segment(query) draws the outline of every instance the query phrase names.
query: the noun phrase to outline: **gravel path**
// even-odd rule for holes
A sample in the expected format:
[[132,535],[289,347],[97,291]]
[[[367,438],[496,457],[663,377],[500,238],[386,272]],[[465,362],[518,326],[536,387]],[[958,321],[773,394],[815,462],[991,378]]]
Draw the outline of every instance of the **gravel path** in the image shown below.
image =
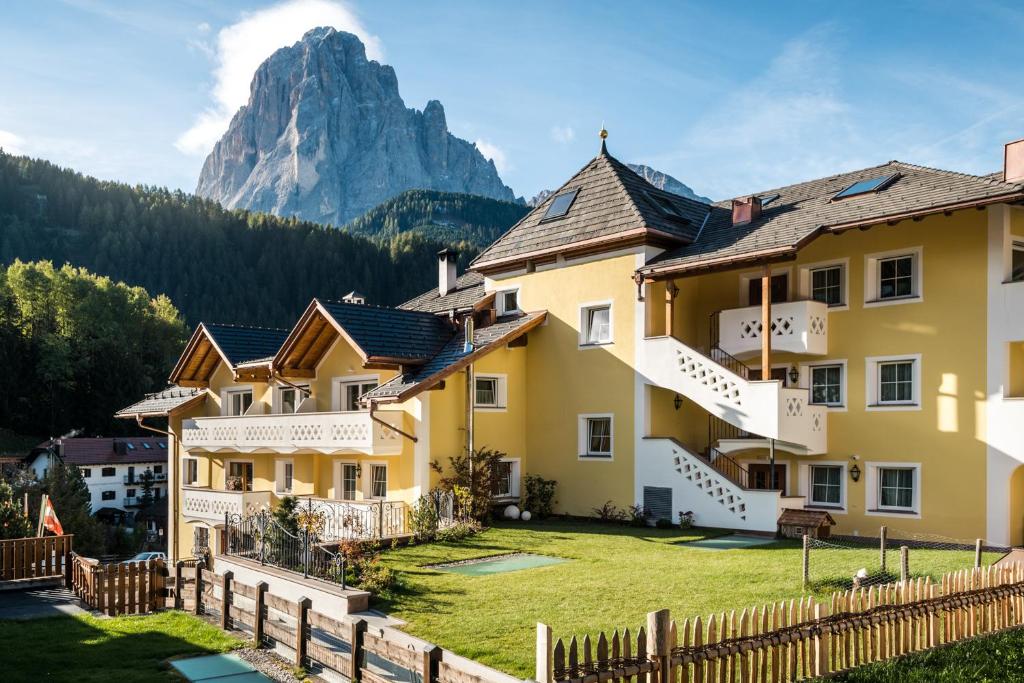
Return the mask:
[[308,682],[322,680],[317,677],[311,676],[301,679],[297,679],[293,673],[293,665],[285,661],[271,650],[262,648],[258,649],[248,648],[244,648],[234,651],[238,656],[249,663],[262,673],[278,683],[297,683],[301,680]]

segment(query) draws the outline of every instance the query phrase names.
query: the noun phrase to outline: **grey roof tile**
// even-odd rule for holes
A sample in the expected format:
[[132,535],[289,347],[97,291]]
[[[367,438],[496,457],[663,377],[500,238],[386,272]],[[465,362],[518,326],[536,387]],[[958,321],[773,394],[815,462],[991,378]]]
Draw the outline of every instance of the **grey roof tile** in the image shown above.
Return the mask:
[[457,278],[455,288],[443,297],[439,296],[439,291],[436,287],[402,304],[397,308],[435,313],[441,313],[456,309],[469,309],[486,296],[484,289],[484,277],[479,273],[470,271]]
[[269,328],[220,324],[203,324],[216,344],[227,357],[228,362],[233,366],[243,363],[274,356],[288,335],[288,330]]
[[172,385],[159,392],[147,394],[145,398],[117,412],[114,417],[127,417],[132,418],[136,415],[164,415],[172,410],[188,403],[200,395],[202,390],[195,388],[189,388]]
[[447,320],[428,312],[319,300],[324,309],[351,338],[368,357],[400,359],[410,362],[425,362],[436,354],[452,336],[453,332]]

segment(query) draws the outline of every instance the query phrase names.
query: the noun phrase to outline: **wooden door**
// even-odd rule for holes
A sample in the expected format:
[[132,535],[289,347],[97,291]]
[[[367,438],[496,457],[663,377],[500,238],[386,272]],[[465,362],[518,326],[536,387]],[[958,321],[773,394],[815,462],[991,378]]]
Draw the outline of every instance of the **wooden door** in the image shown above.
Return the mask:
[[[771,472],[769,464],[763,464],[760,463],[748,465],[749,483],[750,488],[762,490],[768,490],[772,489],[770,475]],[[782,464],[775,464],[775,489],[781,489],[783,495],[786,495],[787,490],[786,471],[786,465]]]
[[[782,303],[788,301],[788,273],[781,273],[771,277],[771,303]],[[750,280],[748,284],[748,305],[753,306],[762,304],[761,291],[761,278],[759,277]]]
[[[781,381],[785,386],[788,370],[784,367],[777,368],[772,368],[770,374],[770,379]],[[752,381],[762,380],[762,373],[760,368],[751,368],[748,372],[748,379]]]

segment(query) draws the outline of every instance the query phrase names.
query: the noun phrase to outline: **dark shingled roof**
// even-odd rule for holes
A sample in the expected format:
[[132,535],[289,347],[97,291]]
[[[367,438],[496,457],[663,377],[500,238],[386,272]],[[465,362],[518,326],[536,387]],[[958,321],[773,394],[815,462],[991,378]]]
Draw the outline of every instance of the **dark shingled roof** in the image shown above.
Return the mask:
[[463,328],[432,358],[425,364],[402,374],[368,392],[362,396],[362,400],[392,399],[421,388],[429,388],[427,381],[439,374],[444,372],[474,352],[490,352],[491,346],[521,330],[529,329],[531,325],[546,315],[546,311],[538,311],[516,316],[499,317],[494,324],[476,330],[474,334],[474,349],[470,351],[465,350],[465,336]]
[[425,312],[319,300],[322,307],[368,357],[377,358],[399,359],[409,362],[425,362],[436,354],[453,335],[450,325],[444,318]]
[[[167,437],[138,437],[84,438],[66,438],[57,440],[58,454],[65,463],[82,466],[148,463],[165,463],[168,458]],[[48,441],[38,445],[36,451],[50,447],[53,443]]]
[[269,328],[203,323],[204,327],[232,366],[274,356],[288,335],[288,330]]
[[[585,166],[573,177],[480,254],[473,262],[473,267],[486,267],[490,264],[572,245],[581,241],[613,237],[621,233],[646,229],[657,231],[684,244],[695,238],[708,211],[707,204],[658,189],[612,156],[602,147],[601,153]],[[551,203],[561,192],[578,189],[579,193],[564,217],[544,221],[544,216]],[[680,217],[673,217],[658,206],[657,201],[669,202],[676,210]]]
[[397,308],[435,313],[446,312],[455,309],[469,309],[486,296],[484,289],[484,275],[474,272],[468,272],[457,278],[454,289],[443,297],[439,296],[439,291],[436,287],[402,304]]
[[[934,169],[896,161],[881,165],[757,193],[761,197],[780,195],[765,207],[761,218],[745,225],[732,226],[731,200],[716,203],[701,235],[695,242],[661,254],[641,269],[641,273],[695,269],[713,262],[739,259],[748,254],[774,250],[794,250],[818,231],[841,225],[881,222],[888,217],[935,210],[962,203],[983,201],[1006,195],[1019,195],[1024,189],[1023,184],[1002,182],[1001,176],[992,175],[979,176]],[[831,201],[837,193],[856,182],[896,173],[900,176],[880,191]]]
[[137,415],[150,416],[165,415],[177,408],[199,399],[204,392],[197,388],[186,388],[172,385],[159,392],[147,394],[144,399],[118,411],[114,416],[120,418],[133,418]]

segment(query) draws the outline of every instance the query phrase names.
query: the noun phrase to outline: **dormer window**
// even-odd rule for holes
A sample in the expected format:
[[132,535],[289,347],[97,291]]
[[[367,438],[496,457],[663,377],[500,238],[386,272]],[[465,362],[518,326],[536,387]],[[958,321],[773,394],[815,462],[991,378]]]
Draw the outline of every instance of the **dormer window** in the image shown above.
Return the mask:
[[497,292],[496,298],[497,308],[497,314],[500,316],[514,314],[519,312],[518,289],[510,289]]
[[668,198],[645,191],[646,197],[658,208],[661,213],[670,218],[681,221],[688,222],[688,219],[680,213],[678,208],[673,201]]
[[832,201],[836,200],[880,191],[884,189],[899,178],[899,174],[896,173],[858,181],[845,188],[832,197]]
[[576,189],[557,194],[550,202],[542,220],[548,220],[560,218],[566,215],[578,194],[579,190]]

